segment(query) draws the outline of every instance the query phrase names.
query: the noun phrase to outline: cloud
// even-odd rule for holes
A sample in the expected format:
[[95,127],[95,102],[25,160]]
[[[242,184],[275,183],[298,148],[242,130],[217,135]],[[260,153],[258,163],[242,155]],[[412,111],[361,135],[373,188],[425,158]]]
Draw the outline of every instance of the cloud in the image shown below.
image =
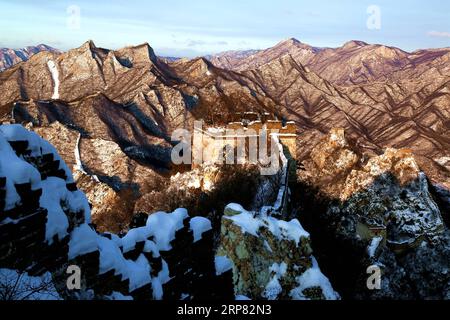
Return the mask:
[[428,31],[428,35],[433,37],[450,38],[450,32],[444,32],[434,31],[430,31],[429,33]]

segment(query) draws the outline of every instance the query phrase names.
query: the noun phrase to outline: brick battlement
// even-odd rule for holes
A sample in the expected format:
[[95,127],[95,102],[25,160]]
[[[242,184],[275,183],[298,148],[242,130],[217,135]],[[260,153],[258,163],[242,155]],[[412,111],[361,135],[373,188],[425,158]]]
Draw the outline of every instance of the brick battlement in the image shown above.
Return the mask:
[[273,131],[277,130],[279,134],[289,134],[296,135],[297,131],[296,127],[295,122],[287,122],[284,126],[282,121],[270,120],[264,123],[261,121],[254,121],[247,124],[240,122],[232,122],[227,125],[227,129],[232,130],[253,130],[259,133],[265,127],[270,134],[272,130]]
[[[295,122],[289,122],[283,123],[282,121],[270,120],[264,123],[260,120],[246,123],[242,121],[240,122],[232,122],[227,125],[226,128],[211,128],[203,130],[196,128],[196,132],[202,135],[202,146],[211,152],[212,152],[211,158],[215,159],[218,158],[221,151],[227,145],[237,147],[239,139],[259,136],[264,129],[267,130],[267,137],[269,138],[272,134],[276,134],[278,137],[280,142],[289,149],[291,156],[295,158],[296,154],[296,146],[297,130]],[[215,147],[211,149],[212,145]]]

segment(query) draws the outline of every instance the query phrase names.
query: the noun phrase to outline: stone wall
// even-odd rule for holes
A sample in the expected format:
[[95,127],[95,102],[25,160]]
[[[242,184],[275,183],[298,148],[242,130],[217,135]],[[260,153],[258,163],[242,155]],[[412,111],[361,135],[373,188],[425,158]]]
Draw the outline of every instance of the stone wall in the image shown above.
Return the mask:
[[[63,299],[110,299],[115,296],[137,299],[210,299],[219,298],[230,299],[234,298],[229,274],[216,275],[214,264],[213,234],[208,220],[200,217],[190,218],[185,210],[179,209],[172,213],[157,213],[144,219],[125,235],[98,234],[90,223],[90,210],[86,197],[77,188],[70,172],[54,149],[38,136],[17,125],[0,127],[0,269],[10,269],[26,272],[31,276],[39,276],[51,271],[54,285]],[[69,290],[66,283],[69,276],[66,272],[71,264],[81,268],[81,290]],[[15,172],[7,172],[8,161],[13,162]],[[201,228],[196,227],[199,221]]]

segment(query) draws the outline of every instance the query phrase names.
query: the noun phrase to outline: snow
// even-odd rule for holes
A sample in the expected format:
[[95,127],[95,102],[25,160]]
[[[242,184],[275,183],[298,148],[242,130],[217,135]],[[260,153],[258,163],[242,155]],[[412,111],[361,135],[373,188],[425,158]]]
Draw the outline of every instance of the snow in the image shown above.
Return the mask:
[[151,283],[152,279],[150,274],[151,268],[147,260],[144,255],[140,255],[138,259],[135,261],[125,259],[119,249],[112,241],[105,238],[99,239],[100,235],[98,239],[100,250],[100,269],[99,274],[103,274],[111,270],[115,270],[115,275],[122,275],[123,280],[129,280],[129,292],[133,291]]
[[136,244],[137,243],[146,241],[152,235],[152,231],[150,228],[144,227],[139,227],[141,228],[136,228],[131,230],[122,238],[122,242],[123,252],[125,253],[130,251],[134,249]]
[[102,237],[97,237],[97,242],[100,254],[99,275],[104,274],[112,270],[115,270],[115,275],[124,274],[127,272],[125,271],[126,265],[125,260],[119,247],[115,242],[106,238]]
[[81,139],[81,134],[79,134],[75,147],[74,152],[76,163],[74,170],[77,170],[85,174],[87,174],[83,167],[81,159],[80,152],[79,148]]
[[242,295],[237,295],[235,298],[236,301],[251,301],[251,299],[246,296]]
[[286,274],[287,270],[287,264],[284,262],[283,262],[280,264],[274,263],[270,268],[269,270],[273,273],[275,273],[277,277],[281,277],[280,278]]
[[179,300],[181,301],[186,300],[190,297],[190,295],[186,293],[182,293]]
[[226,206],[226,210],[228,208],[233,211],[240,212],[245,212],[246,210],[240,205],[235,203],[231,203]]
[[0,177],[6,177],[6,187],[5,210],[9,210],[15,207],[20,201],[20,197],[16,191],[15,184],[31,183],[32,190],[37,190],[40,186],[40,173],[31,165],[17,157],[16,154],[7,141],[2,135],[3,133],[4,126],[0,126],[0,154],[2,155],[0,158]]
[[[68,253],[68,259],[72,260],[77,257],[99,251],[99,275],[112,271],[123,280],[129,280],[129,290],[133,291],[147,285],[151,285],[153,289],[153,299],[163,299],[163,285],[170,281],[169,265],[163,259],[161,269],[156,277],[152,277],[151,267],[145,255],[141,254],[136,261],[126,260],[122,253],[134,249],[137,242],[145,242],[143,253],[151,253],[154,258],[161,258],[160,251],[167,251],[171,249],[171,243],[175,238],[176,232],[183,228],[185,220],[189,217],[186,209],[178,209],[171,213],[159,212],[149,216],[146,226],[130,230],[122,239],[110,233],[111,241],[108,237],[99,235],[89,225],[91,220],[89,204],[85,195],[79,190],[72,192],[67,189],[67,183],[73,183],[73,178],[70,171],[57,153],[54,147],[34,133],[28,131],[19,125],[1,125],[0,130],[0,177],[6,177],[6,198],[5,209],[9,210],[19,205],[21,200],[14,185],[19,184],[30,183],[32,190],[42,189],[42,194],[39,200],[39,205],[47,211],[46,231],[45,238],[47,243],[51,244],[55,238],[62,239],[69,236]],[[59,168],[66,173],[67,179],[63,179],[56,177],[49,177],[41,181],[41,176],[38,170],[25,159],[17,156],[8,141],[28,141],[30,154],[26,156],[37,157],[47,154],[53,154],[55,160],[60,160]],[[194,241],[199,241],[204,233],[212,229],[211,223],[207,218],[197,217],[190,220],[190,227],[194,236]],[[84,212],[85,218],[81,225],[76,226],[69,234],[69,219],[66,212],[77,213]],[[83,170],[78,147],[80,140],[80,135],[74,151],[78,169]],[[226,270],[230,268],[230,261],[218,259],[219,270]],[[106,299],[117,300],[130,299],[118,292],[114,292]],[[19,223],[10,219],[4,219],[3,223]]]
[[169,214],[162,212],[158,212],[150,215],[147,221],[147,227],[154,238],[159,251],[168,251],[172,248],[170,244],[175,238],[175,234],[178,230],[182,229],[184,225],[184,221],[188,216],[187,209],[176,209],[173,213]]
[[54,147],[48,142],[35,133],[29,131],[19,124],[12,124],[8,125],[0,125],[0,134],[8,141],[29,141],[28,149],[31,153],[30,156],[34,157],[38,157],[47,154],[53,154],[55,160],[59,160],[60,164],[59,169],[64,171],[67,177],[66,182],[70,183],[74,182],[71,172]]
[[223,218],[233,221],[233,223],[241,228],[243,233],[248,233],[254,236],[258,237],[258,232],[261,227],[265,227],[276,237],[281,240],[286,239],[294,241],[298,247],[302,237],[303,238],[309,238],[309,233],[305,231],[297,219],[292,220],[288,222],[284,221],[262,214],[256,218],[254,213],[245,211],[240,205],[233,204],[226,207],[229,208],[233,208],[233,210],[242,212],[243,213],[233,216]]
[[376,251],[378,248],[380,244],[383,239],[383,237],[376,237],[372,239],[371,243],[367,249],[369,257],[371,258],[375,256]]
[[68,256],[69,260],[73,259],[80,256],[96,251],[98,247],[97,242],[99,236],[86,224],[82,224],[76,228],[72,231],[71,236],[69,243],[69,249]]
[[248,233],[256,237],[258,237],[258,231],[262,225],[262,221],[261,220],[254,217],[252,213],[246,211],[238,215],[230,217],[225,217],[225,219],[228,219],[233,221],[233,223],[241,228],[243,233]]
[[280,282],[281,278],[286,274],[287,270],[287,264],[283,262],[279,264],[275,263],[269,268],[269,271],[273,274],[272,278],[266,286],[265,290],[263,293],[263,297],[267,298],[269,300],[276,300],[281,292],[282,292],[282,288]]
[[297,219],[294,219],[289,222],[281,220],[276,219],[272,217],[269,217],[265,219],[268,224],[269,230],[276,236],[280,239],[287,239],[292,240],[296,243],[297,247],[300,243],[301,238],[309,238],[309,233],[305,231],[300,223]]
[[272,278],[267,285],[264,292],[263,293],[263,297],[267,299],[268,300],[276,300],[281,292],[282,292],[282,288],[277,276],[273,276]]
[[190,230],[192,230],[194,235],[194,243],[202,239],[202,234],[213,229],[212,228],[211,222],[209,219],[202,217],[195,217],[190,220]]
[[151,272],[151,268],[147,260],[144,255],[140,255],[138,259],[135,262],[130,260],[125,260],[126,266],[126,279],[129,279],[129,290],[132,291],[136,290],[148,284],[152,283],[150,272]]
[[268,242],[266,241],[268,240],[264,240],[264,246],[269,252],[273,252],[273,251]]
[[[90,222],[90,209],[89,204],[84,194],[79,191],[71,192],[67,190],[66,184],[74,182],[71,173],[56,151],[54,147],[34,133],[27,130],[20,125],[2,125],[0,128],[0,151],[2,155],[0,159],[0,176],[6,177],[6,199],[5,209],[9,210],[17,206],[21,200],[15,189],[15,184],[21,184],[30,183],[32,190],[42,189],[42,195],[40,199],[40,207],[47,209],[46,238],[47,243],[51,244],[55,235],[61,240],[67,235],[67,230],[69,225],[64,209],[68,209],[72,212],[84,212],[86,222]],[[63,170],[68,178],[65,180],[54,177],[49,177],[41,182],[41,175],[35,167],[23,159],[18,157],[7,141],[27,141],[31,157],[40,157],[46,154],[53,154],[54,160],[59,160],[59,169]]]
[[59,88],[60,84],[59,77],[59,72],[57,67],[54,61],[50,60],[47,63],[48,67],[52,77],[54,85],[53,96],[52,94],[52,99],[55,100],[59,99]]
[[[166,251],[171,249],[170,243],[175,237],[175,232],[182,228],[184,219],[188,217],[186,209],[178,209],[171,213],[160,212],[150,216],[147,222],[147,226],[130,230],[125,236],[121,239],[113,235],[111,240],[105,237],[100,236],[86,224],[77,227],[71,234],[71,239],[69,243],[69,260],[99,249],[100,255],[99,264],[99,275],[103,274],[115,269],[115,275],[121,275],[123,280],[129,280],[129,290],[133,291],[151,283],[153,290],[153,298],[158,299],[163,299],[163,285],[170,280],[169,265],[162,259],[162,268],[156,277],[151,278],[151,267],[146,257],[142,253],[135,262],[125,259],[120,248],[123,247],[123,252],[127,252],[135,248],[136,243],[141,242],[145,242],[144,248],[143,252],[151,252],[154,258],[160,257],[160,250]],[[194,223],[197,233],[207,229],[205,220],[198,219]],[[154,241],[149,240],[152,236]]]
[[303,290],[316,287],[320,287],[324,296],[328,300],[339,300],[340,298],[339,294],[334,291],[329,280],[321,271],[315,258],[312,258],[313,266],[309,269],[304,272],[301,276],[296,279],[299,286],[290,292],[291,297],[296,300],[304,300],[309,299],[303,294]]
[[84,194],[80,191],[71,192],[67,190],[65,181],[59,178],[50,177],[41,182],[42,191],[42,195],[40,199],[40,206],[48,210],[46,229],[46,241],[51,244],[55,235],[61,240],[67,235],[67,231],[69,224],[67,217],[63,209],[62,205],[66,206],[71,212],[84,212],[86,222],[90,223],[90,209],[89,204]]
[[108,300],[126,301],[129,301],[133,300],[133,297],[129,296],[124,296],[122,293],[114,291],[111,295],[104,297]]
[[228,257],[224,256],[216,256],[215,259],[215,265],[216,275],[219,276],[231,270],[233,266],[233,264],[231,260]]
[[279,190],[275,204],[273,206],[274,211],[279,212],[277,211],[281,211],[283,205],[283,201],[285,194],[288,190],[286,185],[285,185],[288,172],[288,161],[284,153],[284,149],[282,144],[280,142],[279,137],[275,134],[272,135],[273,142],[277,145],[281,160],[282,164],[281,175],[280,179],[281,181],[281,186]]
[[143,252],[149,253],[150,251],[152,254],[153,258],[157,258],[160,257],[160,254],[158,249],[156,245],[153,241],[147,240],[145,243],[144,247]]
[[[155,254],[160,251],[168,251],[172,248],[170,244],[175,238],[175,234],[178,230],[182,229],[184,225],[184,221],[188,216],[187,209],[177,209],[172,213],[158,212],[150,215],[148,219],[145,227],[136,228],[129,231],[121,240],[123,248],[123,252],[128,252],[135,248],[136,243],[141,242],[145,242],[145,252],[152,252]],[[146,242],[150,238],[154,238],[154,242]]]

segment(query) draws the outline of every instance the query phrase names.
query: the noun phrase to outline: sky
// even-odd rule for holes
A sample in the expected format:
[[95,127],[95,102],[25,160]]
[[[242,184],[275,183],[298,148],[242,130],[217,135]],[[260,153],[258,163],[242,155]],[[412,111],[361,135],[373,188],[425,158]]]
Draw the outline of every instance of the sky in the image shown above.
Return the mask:
[[423,48],[450,47],[450,1],[436,0],[338,0],[238,0],[219,1],[211,0],[131,0],[124,1],[107,0],[0,0],[0,47],[17,48],[44,43],[62,50],[78,47],[87,40],[93,40],[97,46],[112,49],[149,42],[158,55],[184,57],[190,57],[230,50],[259,49],[268,48],[285,39],[293,37],[305,43],[320,47],[337,47],[352,39],[394,46],[410,51]]

